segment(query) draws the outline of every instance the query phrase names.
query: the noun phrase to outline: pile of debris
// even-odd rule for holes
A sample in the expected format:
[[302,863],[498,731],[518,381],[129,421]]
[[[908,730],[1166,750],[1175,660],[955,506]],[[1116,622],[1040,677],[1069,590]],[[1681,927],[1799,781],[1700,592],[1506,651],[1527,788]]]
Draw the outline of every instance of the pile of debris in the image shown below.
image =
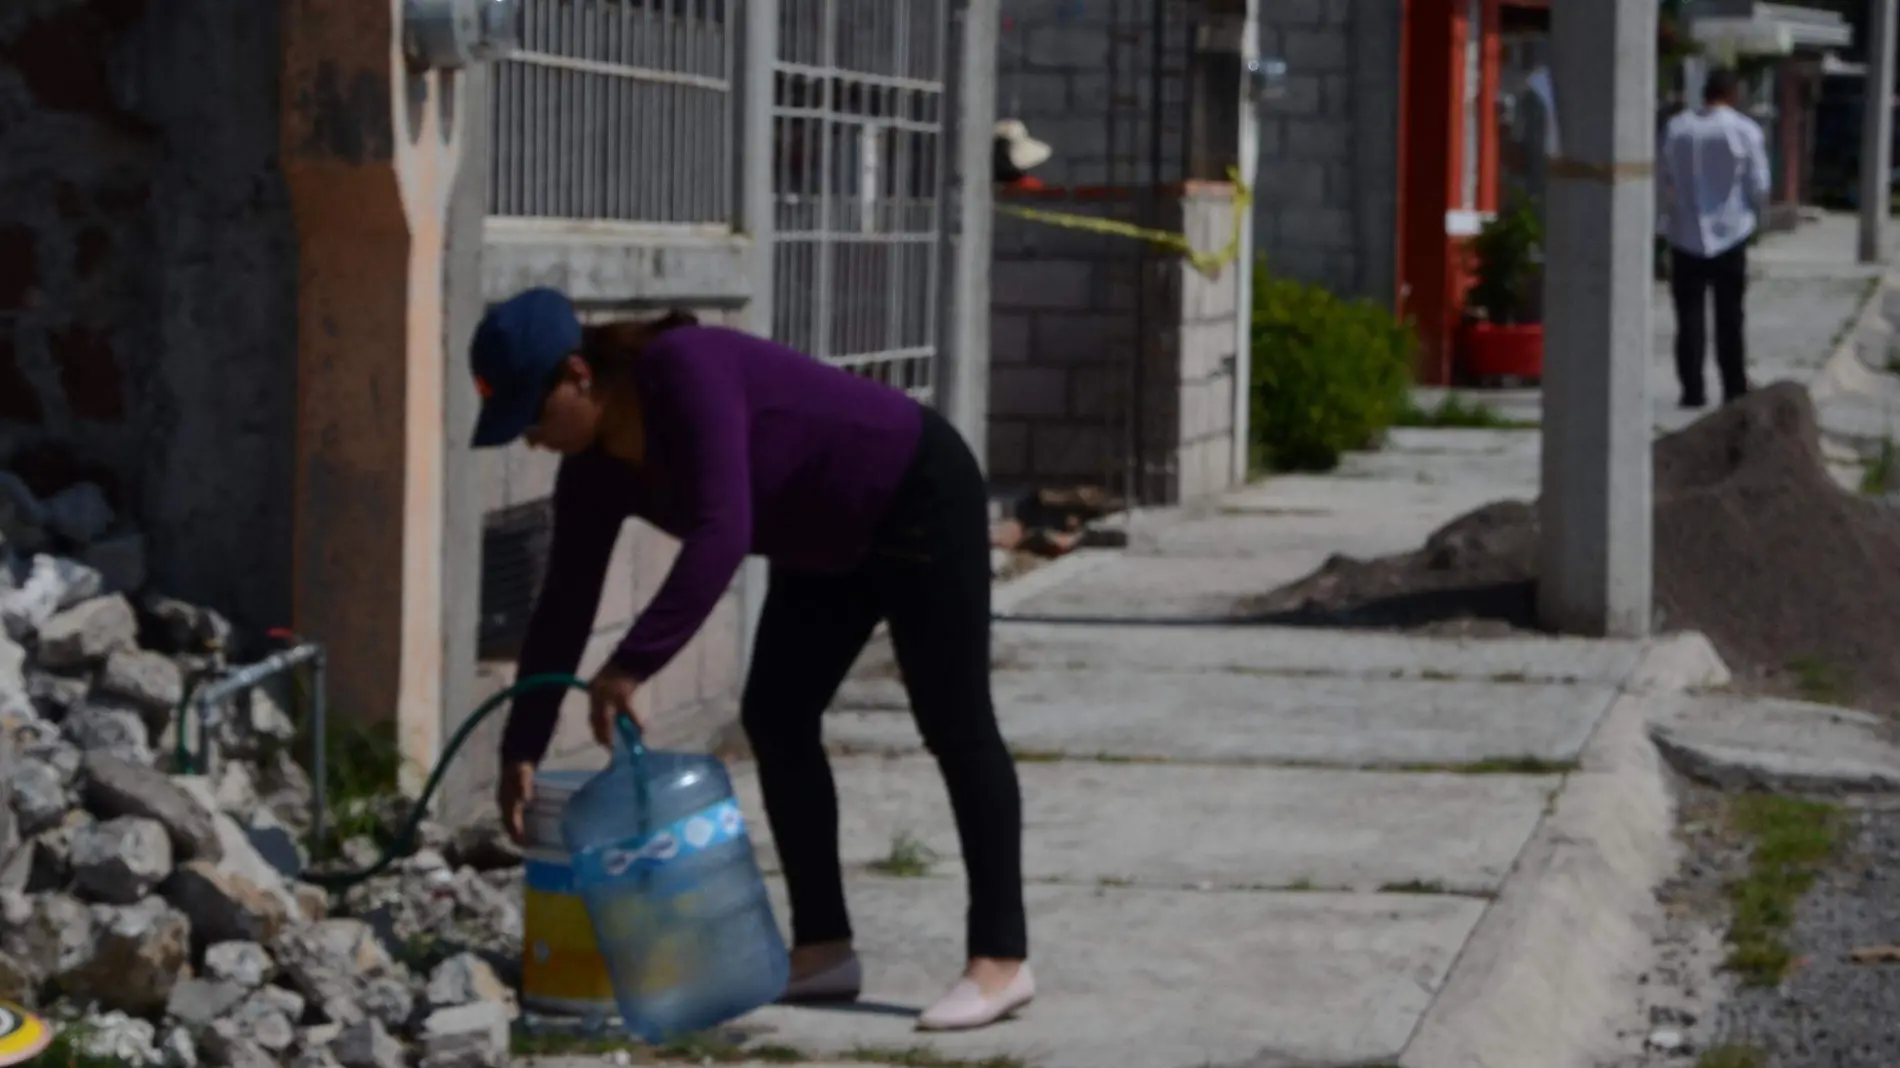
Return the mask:
[[991,531],[994,576],[1001,578],[1012,577],[1034,568],[1040,562],[1064,556],[1078,548],[1119,547],[1126,544],[1125,531],[1104,529],[1095,524],[1124,510],[1123,502],[1099,487],[1085,486],[1061,489],[1045,488],[1020,495],[1009,507],[1009,514],[993,520]]
[[[1900,712],[1900,658],[1893,655],[1892,637],[1900,627],[1900,511],[1874,497],[1843,490],[1827,473],[1812,400],[1801,386],[1784,382],[1759,391],[1657,441],[1654,447],[1654,589],[1660,627],[1699,630],[1710,638],[1739,678],[1784,690],[1800,675],[1826,672],[1839,697],[1878,710]],[[1312,575],[1250,602],[1245,608],[1267,622],[1435,630],[1534,629],[1538,526],[1534,504],[1508,501],[1485,506],[1439,529],[1418,551],[1370,560],[1336,557]]]
[[[387,875],[353,888],[335,912],[326,891],[297,879],[308,862],[301,839],[311,824],[311,780],[290,754],[298,732],[288,691],[265,686],[242,696],[215,718],[213,775],[173,774],[180,706],[191,687],[226,670],[233,628],[215,612],[139,591],[142,575],[108,572],[75,547],[93,547],[114,522],[97,488],[78,487],[43,503],[0,472],[0,798],[0,995],[68,1022],[82,1052],[131,1065],[258,1068],[286,1063],[349,1068],[471,1068],[503,1062],[517,1008],[509,979],[520,945],[519,857],[482,830],[456,837],[426,824],[416,850]],[[358,861],[374,847],[356,839],[343,852]]]

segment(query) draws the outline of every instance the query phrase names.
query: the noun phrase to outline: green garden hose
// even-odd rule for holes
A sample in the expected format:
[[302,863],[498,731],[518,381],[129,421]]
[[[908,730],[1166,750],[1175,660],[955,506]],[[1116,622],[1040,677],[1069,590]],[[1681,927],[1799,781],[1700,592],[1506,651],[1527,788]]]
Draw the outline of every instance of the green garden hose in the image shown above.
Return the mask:
[[586,682],[571,674],[540,674],[521,680],[487,699],[467,717],[445,746],[422,790],[392,843],[383,849],[374,863],[362,869],[338,871],[307,872],[300,876],[302,880],[332,891],[344,890],[377,876],[411,852],[418,829],[449,766],[476,728],[496,710],[521,695],[543,688],[588,689]]

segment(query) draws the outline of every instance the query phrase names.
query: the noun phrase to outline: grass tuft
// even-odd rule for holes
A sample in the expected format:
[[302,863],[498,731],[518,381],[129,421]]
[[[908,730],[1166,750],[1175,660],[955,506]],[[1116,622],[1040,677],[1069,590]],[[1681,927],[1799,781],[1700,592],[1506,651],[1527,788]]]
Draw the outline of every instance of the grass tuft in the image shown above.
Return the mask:
[[1828,803],[1764,794],[1750,794],[1735,799],[1730,810],[1731,825],[1755,843],[1746,874],[1731,881],[1726,890],[1732,911],[1727,967],[1750,986],[1777,986],[1792,968],[1795,957],[1783,936],[1794,920],[1796,907],[1825,864],[1834,856],[1839,846],[1841,809]]
[[1872,496],[1884,494],[1894,479],[1896,464],[1900,464],[1900,448],[1892,437],[1884,437],[1874,455],[1863,469],[1859,487],[1861,494]]
[[1734,1044],[1724,1044],[1706,1049],[1696,1061],[1696,1068],[1768,1068],[1769,1061],[1766,1054],[1758,1048]]
[[1449,429],[1534,429],[1539,425],[1535,422],[1509,418],[1483,402],[1467,400],[1455,393],[1448,393],[1435,408],[1423,408],[1411,403],[1399,415],[1394,424],[1403,427]]
[[1844,674],[1836,665],[1815,657],[1801,657],[1788,662],[1788,670],[1793,673],[1796,690],[1801,698],[1814,703],[1835,705],[1846,704],[1848,686]]
[[871,863],[871,870],[889,876],[914,878],[927,876],[938,855],[926,845],[905,830],[894,836],[889,852],[885,857]]

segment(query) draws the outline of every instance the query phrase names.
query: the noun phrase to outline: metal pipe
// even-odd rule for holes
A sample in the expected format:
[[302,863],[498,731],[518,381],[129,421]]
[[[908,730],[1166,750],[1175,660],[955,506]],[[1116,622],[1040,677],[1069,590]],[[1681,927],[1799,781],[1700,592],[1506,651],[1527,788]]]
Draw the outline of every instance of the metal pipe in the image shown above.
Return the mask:
[[[295,647],[272,654],[198,690],[194,695],[189,707],[195,711],[198,743],[193,768],[201,774],[211,775],[216,773],[215,750],[210,741],[210,729],[219,718],[218,706],[228,699],[253,688],[270,678],[324,657],[322,647],[312,643],[304,643]],[[177,727],[181,738],[185,737],[190,725],[182,722]]]
[[217,703],[254,686],[277,674],[302,665],[324,654],[321,647],[313,643],[305,643],[290,649],[281,651],[237,670],[220,680],[205,687],[198,692],[200,702]]
[[312,779],[313,786],[310,840],[313,858],[323,842],[327,809],[327,656],[321,647],[312,647],[317,650],[310,666],[311,685]]

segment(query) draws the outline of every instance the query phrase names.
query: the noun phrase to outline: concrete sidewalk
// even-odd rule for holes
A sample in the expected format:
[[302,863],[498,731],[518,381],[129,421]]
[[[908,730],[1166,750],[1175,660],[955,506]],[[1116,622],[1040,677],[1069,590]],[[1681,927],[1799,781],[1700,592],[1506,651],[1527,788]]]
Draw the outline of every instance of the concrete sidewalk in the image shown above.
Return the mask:
[[[1236,599],[1308,574],[1334,552],[1363,556],[1408,550],[1449,519],[1487,501],[1537,494],[1539,435],[1525,431],[1398,430],[1381,453],[1351,456],[1334,474],[1271,478],[1201,510],[1135,516],[1130,552],[1074,556],[1005,590],[1001,610],[1040,622],[1000,624],[995,655],[998,708],[1023,776],[1033,953],[1043,994],[1018,1020],[968,1036],[919,1036],[911,1018],[955,974],[962,955],[964,886],[943,787],[913,728],[889,663],[867,656],[827,725],[839,782],[851,904],[868,972],[867,1003],[847,1010],[769,1008],[742,1022],[762,1042],[844,1059],[1018,1063],[1058,1068],[1402,1064],[1406,1068],[1591,1065],[1625,1052],[1614,1033],[1626,1018],[1660,921],[1651,889],[1675,868],[1671,803],[1646,725],[1673,693],[1726,680],[1720,661],[1695,635],[1633,643],[1546,639],[1454,640],[1252,626],[1232,619]],[[1878,276],[1844,261],[1851,248],[1838,219],[1763,245],[1749,328],[1757,380],[1816,381],[1851,337]],[[1654,391],[1659,432],[1693,418],[1676,410],[1666,295],[1661,294]],[[1501,398],[1512,414],[1535,419],[1535,393]],[[740,768],[748,811],[759,811],[749,769]]]
[[[965,898],[957,844],[941,780],[917,737],[887,654],[874,646],[842,693],[826,728],[839,784],[848,892],[869,983],[864,1003],[844,1009],[765,1009],[738,1023],[756,1049],[855,1063],[1123,1068],[1347,1066],[1592,1068],[1628,1051],[1619,1039],[1662,924],[1652,890],[1676,867],[1671,798],[1646,726],[1686,689],[1725,681],[1722,664],[1695,635],[1638,643],[1548,639],[1459,640],[1256,626],[1235,619],[1235,602],[1309,573],[1335,552],[1366,556],[1414,549],[1433,528],[1482,503],[1537,495],[1539,436],[1533,431],[1399,430],[1380,453],[1353,455],[1331,475],[1273,477],[1202,509],[1136,515],[1129,552],[1077,554],[999,589],[998,610],[1029,621],[998,624],[994,661],[999,716],[1018,757],[1025,798],[1025,862],[1039,1000],[1018,1019],[972,1035],[922,1036],[912,1020],[960,968]],[[1837,225],[1766,245],[1749,326],[1758,378],[1815,381],[1849,335],[1874,281],[1831,250]],[[1665,299],[1655,369],[1658,430],[1678,426]],[[734,767],[764,865],[777,869],[750,766]],[[1534,420],[1535,393],[1487,399]]]
[[[1005,731],[1019,755],[1027,818],[1025,861],[1041,999],[1018,1020],[972,1036],[918,1036],[911,1018],[957,970],[962,952],[964,885],[942,783],[918,740],[896,683],[874,662],[848,686],[828,727],[840,787],[851,902],[869,974],[867,1004],[848,1010],[770,1009],[742,1022],[760,1041],[823,1055],[868,1056],[920,1046],[951,1060],[1003,1057],[1049,1068],[1191,1068],[1198,1065],[1462,1064],[1471,1050],[1537,1051],[1566,1039],[1560,1019],[1530,1016],[1502,1033],[1491,1024],[1496,1006],[1511,1004],[1502,974],[1589,991],[1593,980],[1570,977],[1583,941],[1514,905],[1474,956],[1474,936],[1502,911],[1513,879],[1533,880],[1520,895],[1560,904],[1596,953],[1637,952],[1627,894],[1602,859],[1575,864],[1555,888],[1536,873],[1513,875],[1562,813],[1566,785],[1588,776],[1606,721],[1631,704],[1636,675],[1658,655],[1644,644],[1536,639],[1469,641],[1164,621],[1213,613],[1276,576],[1310,568],[1331,551],[1396,551],[1479,498],[1511,490],[1501,482],[1418,482],[1441,456],[1424,445],[1473,446],[1482,435],[1417,433],[1414,472],[1389,457],[1358,457],[1346,478],[1274,480],[1239,493],[1213,515],[1149,517],[1141,555],[1071,558],[1012,609],[1026,615],[1135,615],[1151,622],[1002,625],[997,636],[996,693]],[[1666,805],[1657,805],[1643,836],[1643,870],[1658,879],[1668,867]],[[1639,797],[1661,785],[1640,768],[1598,767],[1624,797]],[[893,853],[937,858],[925,871],[891,875]],[[1531,933],[1563,942],[1526,961],[1516,943]],[[764,862],[775,867],[767,832],[754,824]],[[1678,685],[1707,679],[1670,668]],[[747,811],[759,808],[746,768]]]
[[[1853,215],[1830,213],[1796,231],[1766,235],[1752,251],[1746,326],[1750,375],[1758,385],[1791,380],[1813,388],[1823,403],[1823,426],[1835,440],[1843,466],[1851,466],[1851,449],[1900,430],[1900,375],[1848,375],[1852,383],[1832,384],[1849,366],[1848,356],[1861,354],[1870,372],[1887,371],[1889,354],[1884,338],[1855,337],[1863,309],[1880,284],[1884,268],[1856,263],[1856,221]],[[1655,286],[1650,393],[1657,431],[1668,432],[1689,424],[1704,413],[1681,410],[1674,361],[1675,315],[1666,283]],[[1541,417],[1541,394],[1535,389],[1473,392],[1501,414],[1533,423]],[[1712,397],[1719,397],[1712,350],[1704,367]],[[1422,390],[1420,403],[1435,404],[1443,390]]]

